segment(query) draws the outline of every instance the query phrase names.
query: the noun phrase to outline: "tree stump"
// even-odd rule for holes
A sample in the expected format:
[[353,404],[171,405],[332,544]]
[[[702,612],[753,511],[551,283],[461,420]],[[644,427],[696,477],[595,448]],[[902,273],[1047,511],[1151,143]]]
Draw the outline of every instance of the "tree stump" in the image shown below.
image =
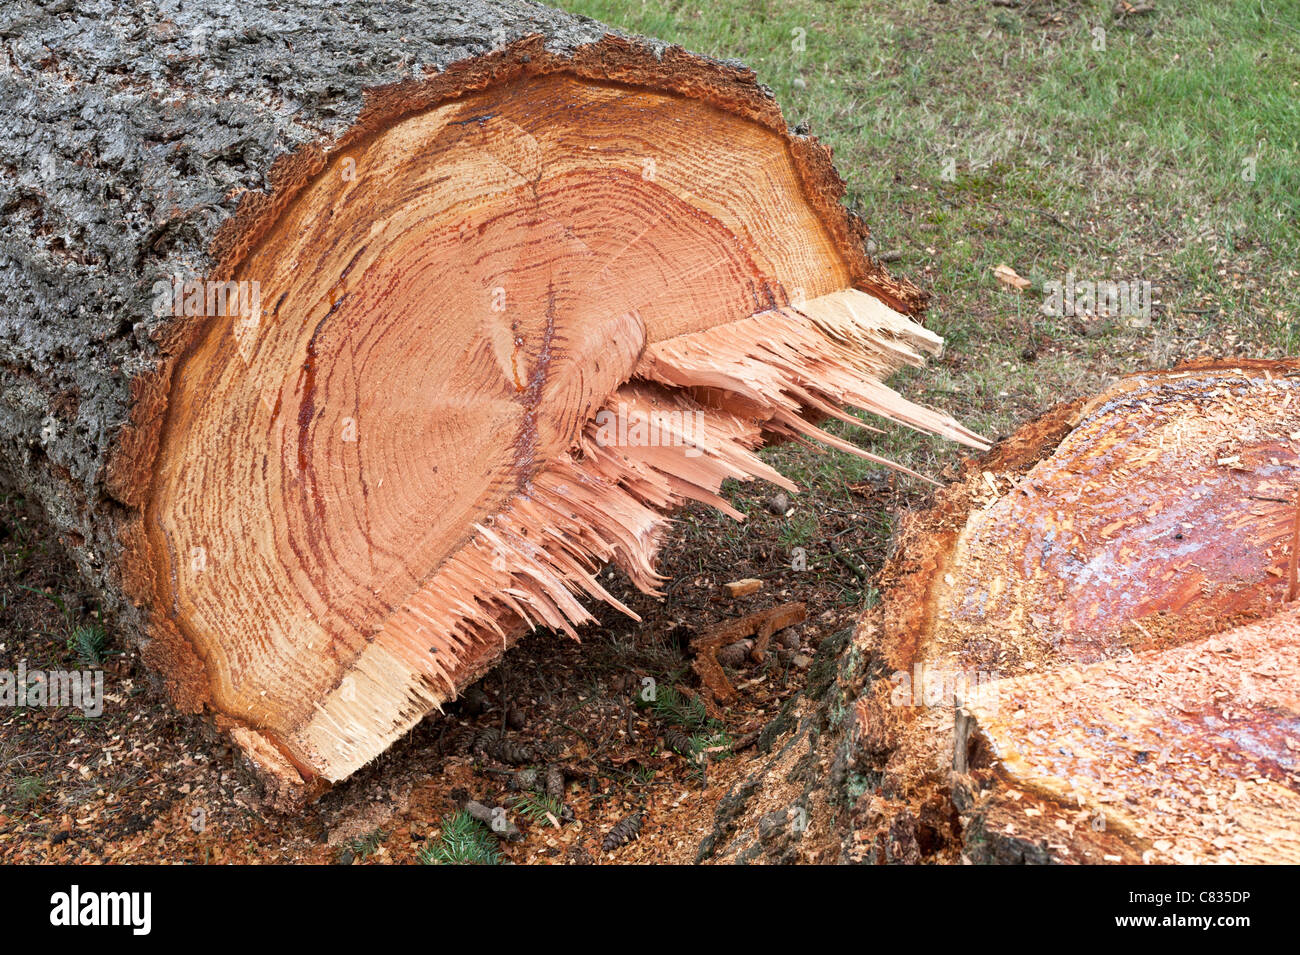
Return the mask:
[[[1057,408],[968,466],[965,479],[940,492],[935,507],[908,520],[883,580],[884,606],[869,621],[880,679],[857,701],[857,759],[882,773],[880,791],[858,821],[864,841],[886,860],[891,829],[908,826],[933,859],[1050,862],[1294,862],[1300,858],[1300,757],[1294,729],[1300,716],[1299,619],[1292,585],[1300,488],[1300,362],[1203,363],[1127,378],[1088,401]],[[915,827],[923,807],[942,804],[959,823],[943,838]]]

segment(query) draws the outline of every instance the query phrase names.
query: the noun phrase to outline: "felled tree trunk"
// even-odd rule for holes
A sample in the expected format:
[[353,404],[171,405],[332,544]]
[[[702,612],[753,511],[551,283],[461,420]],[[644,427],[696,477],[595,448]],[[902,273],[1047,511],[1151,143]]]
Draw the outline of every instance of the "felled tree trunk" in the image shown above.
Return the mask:
[[886,599],[869,621],[877,679],[856,705],[855,767],[880,782],[855,808],[856,844],[877,861],[954,861],[961,853],[976,861],[1087,862],[1294,862],[1300,859],[1300,761],[1294,729],[1300,714],[1300,621],[1295,580],[1300,495],[1300,362],[1199,364],[1125,379],[1090,401],[1059,409],[1028,426],[968,469],[966,479],[942,491],[934,508],[909,520],[882,583]]
[[0,275],[7,300],[0,314],[0,454],[10,481],[34,499],[183,710],[207,709],[286,793],[345,778],[492,664],[526,624],[571,631],[590,617],[579,597],[611,601],[594,572],[612,560],[648,591],[664,513],[689,498],[717,504],[722,479],[759,476],[789,486],[752,453],[770,437],[829,438],[813,423],[850,405],[973,445],[979,440],[947,417],[904,401],[880,381],[941,343],[913,320],[923,296],[864,257],[865,228],[838,204],[843,190],[824,146],[787,130],[776,105],[748,71],[649,42],[613,36],[593,22],[521,2],[277,4],[273,10],[211,1],[159,6],[156,20],[107,1],[64,12],[21,2],[2,34],[11,65],[0,78]]

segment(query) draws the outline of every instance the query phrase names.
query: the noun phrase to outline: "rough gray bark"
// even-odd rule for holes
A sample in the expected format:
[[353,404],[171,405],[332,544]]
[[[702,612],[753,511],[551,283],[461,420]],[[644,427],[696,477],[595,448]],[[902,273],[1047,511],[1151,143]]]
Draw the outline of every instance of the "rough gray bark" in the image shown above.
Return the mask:
[[128,629],[141,629],[139,615],[122,597],[113,558],[119,549],[114,515],[123,509],[106,464],[129,419],[132,383],[158,363],[162,320],[152,314],[152,284],[161,279],[202,277],[212,270],[211,242],[246,193],[266,191],[273,161],[310,143],[333,140],[354,124],[364,105],[363,90],[420,77],[532,34],[544,34],[547,50],[564,53],[609,32],[596,22],[518,0],[426,0],[420,4],[294,0],[267,7],[224,0],[133,2],[114,0],[7,2],[0,34],[0,385],[0,479],[37,502],[86,577]]

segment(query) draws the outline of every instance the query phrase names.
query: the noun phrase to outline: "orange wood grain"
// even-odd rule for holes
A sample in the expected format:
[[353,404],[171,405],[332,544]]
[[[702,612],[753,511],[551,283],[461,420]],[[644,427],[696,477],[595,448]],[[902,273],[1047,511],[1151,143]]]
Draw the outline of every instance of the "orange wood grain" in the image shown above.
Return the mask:
[[[176,366],[145,518],[156,601],[207,671],[210,705],[238,730],[255,759],[309,779],[345,778],[489,666],[525,624],[569,631],[591,618],[578,596],[613,601],[594,580],[598,562],[616,560],[646,590],[656,585],[652,562],[664,510],[693,498],[726,507],[717,493],[724,477],[781,479],[750,453],[767,435],[797,431],[837,442],[804,421],[804,413],[837,413],[841,400],[978,446],[979,439],[946,417],[901,400],[877,379],[935,349],[939,339],[852,285],[855,261],[811,203],[785,137],[762,123],[690,97],[554,74],[519,77],[398,120],[330,155],[233,271],[233,280],[260,283],[260,313],[207,323]],[[700,413],[703,454],[687,456],[681,448],[598,449],[589,434],[594,414],[621,401]],[[723,380],[705,373],[726,354],[738,368]],[[697,387],[727,392],[728,401],[700,404]]]

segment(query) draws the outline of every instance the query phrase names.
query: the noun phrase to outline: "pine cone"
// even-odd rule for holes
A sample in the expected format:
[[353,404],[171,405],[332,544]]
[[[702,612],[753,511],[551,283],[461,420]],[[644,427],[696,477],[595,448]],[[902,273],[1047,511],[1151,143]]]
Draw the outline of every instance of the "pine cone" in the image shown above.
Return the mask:
[[644,813],[637,811],[626,817],[616,824],[606,835],[602,843],[602,851],[609,852],[638,837],[644,820]]
[[524,792],[537,789],[541,781],[537,770],[533,768],[527,768],[516,772],[511,778],[509,785],[512,790]]
[[530,745],[524,742],[502,738],[489,749],[488,754],[501,762],[511,765],[523,765],[535,761],[535,751]]
[[571,865],[593,865],[594,861],[590,853],[583,846],[576,846],[569,851],[567,862]]
[[691,758],[695,752],[690,737],[676,728],[670,728],[664,729],[663,736],[666,747],[684,757]]
[[453,754],[458,755],[463,755],[473,747],[477,734],[473,728],[467,727],[457,727],[443,734],[439,741],[438,748],[441,755]]
[[716,658],[722,665],[732,668],[741,667],[748,659],[754,643],[753,639],[742,639],[726,646],[717,651]]
[[501,732],[493,727],[477,731],[473,740],[472,749],[475,754],[484,757],[494,757],[494,751],[502,737]]
[[562,803],[565,793],[565,777],[562,768],[553,765],[547,769],[545,787],[547,795]]

